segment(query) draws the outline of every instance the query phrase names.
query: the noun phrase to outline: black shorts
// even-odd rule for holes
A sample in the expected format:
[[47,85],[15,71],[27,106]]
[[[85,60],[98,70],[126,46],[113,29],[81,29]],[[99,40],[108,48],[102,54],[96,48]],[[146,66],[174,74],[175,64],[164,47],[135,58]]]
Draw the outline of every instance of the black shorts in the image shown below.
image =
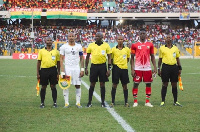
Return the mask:
[[123,86],[124,85],[130,82],[129,81],[128,69],[122,69],[117,66],[118,65],[113,65],[112,74],[112,83],[116,84],[120,83],[119,82],[120,79]]
[[163,63],[162,65],[161,74],[162,82],[169,82],[170,79],[170,82],[178,82],[178,73],[179,71],[177,65],[168,65]]
[[99,78],[99,82],[105,82],[109,81],[107,76],[106,75],[107,70],[106,63],[102,63],[104,64],[91,64],[90,71],[90,82],[98,82],[98,78]]
[[56,85],[58,83],[57,78],[57,68],[56,67],[52,67],[50,68],[41,68],[40,73],[40,85],[48,85],[50,81],[50,85]]

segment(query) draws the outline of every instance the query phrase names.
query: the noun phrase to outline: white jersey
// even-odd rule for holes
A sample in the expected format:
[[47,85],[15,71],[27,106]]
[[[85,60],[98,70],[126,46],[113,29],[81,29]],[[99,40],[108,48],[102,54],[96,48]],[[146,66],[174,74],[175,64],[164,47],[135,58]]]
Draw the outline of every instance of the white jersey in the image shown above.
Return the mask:
[[76,44],[76,42],[74,46],[71,46],[67,43],[63,45],[60,47],[60,54],[65,56],[65,61],[64,65],[65,63],[65,69],[66,67],[73,68],[79,68],[80,59],[79,56],[82,55],[83,55],[83,50],[81,45],[80,44]]

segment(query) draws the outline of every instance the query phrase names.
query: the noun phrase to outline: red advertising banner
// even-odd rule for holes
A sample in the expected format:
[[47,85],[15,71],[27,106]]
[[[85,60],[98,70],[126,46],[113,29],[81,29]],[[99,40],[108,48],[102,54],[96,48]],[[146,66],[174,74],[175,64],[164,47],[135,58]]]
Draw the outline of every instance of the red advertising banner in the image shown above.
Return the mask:
[[15,59],[37,59],[38,54],[36,53],[13,53],[13,54],[12,58]]
[[[38,53],[13,53],[12,59],[37,59]],[[85,60],[87,53],[85,53],[83,55]]]

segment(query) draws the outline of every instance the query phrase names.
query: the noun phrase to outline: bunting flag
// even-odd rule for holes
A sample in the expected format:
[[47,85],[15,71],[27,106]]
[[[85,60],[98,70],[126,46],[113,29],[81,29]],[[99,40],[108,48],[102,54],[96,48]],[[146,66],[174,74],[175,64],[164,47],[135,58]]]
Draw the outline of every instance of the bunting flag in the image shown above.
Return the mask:
[[87,10],[79,9],[47,9],[46,15],[47,13],[47,19],[74,19],[87,20]]
[[12,8],[9,10],[10,14],[10,19],[31,19],[33,15],[33,19],[41,19],[41,17],[42,9],[38,8],[30,9],[32,8],[26,8],[28,9],[22,8],[18,8],[20,9],[14,8]]

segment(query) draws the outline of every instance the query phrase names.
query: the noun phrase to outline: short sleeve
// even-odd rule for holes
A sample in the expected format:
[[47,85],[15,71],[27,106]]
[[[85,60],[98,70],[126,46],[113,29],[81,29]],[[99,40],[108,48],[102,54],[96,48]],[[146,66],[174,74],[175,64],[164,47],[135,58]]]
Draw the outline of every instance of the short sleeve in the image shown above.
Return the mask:
[[111,54],[112,52],[110,47],[108,43],[108,45],[106,51],[107,54]]
[[64,49],[65,49],[63,44],[60,48],[60,53],[61,55],[65,55],[65,53]]
[[60,61],[60,55],[58,50],[57,52],[57,59],[56,57],[57,61]]
[[163,58],[162,53],[162,47],[160,47],[159,52],[159,58]]
[[127,58],[130,58],[130,52],[131,52],[129,48],[127,46]]
[[152,42],[150,45],[150,54],[154,54],[154,46]]
[[89,45],[86,52],[89,53],[91,53],[91,44],[89,44]]
[[131,49],[131,54],[135,54],[135,49],[136,51],[134,44],[132,44]]
[[177,47],[176,49],[176,58],[179,58],[180,56],[180,51]]
[[38,56],[37,60],[42,60],[42,55],[41,54],[42,50],[40,50],[38,54]]

